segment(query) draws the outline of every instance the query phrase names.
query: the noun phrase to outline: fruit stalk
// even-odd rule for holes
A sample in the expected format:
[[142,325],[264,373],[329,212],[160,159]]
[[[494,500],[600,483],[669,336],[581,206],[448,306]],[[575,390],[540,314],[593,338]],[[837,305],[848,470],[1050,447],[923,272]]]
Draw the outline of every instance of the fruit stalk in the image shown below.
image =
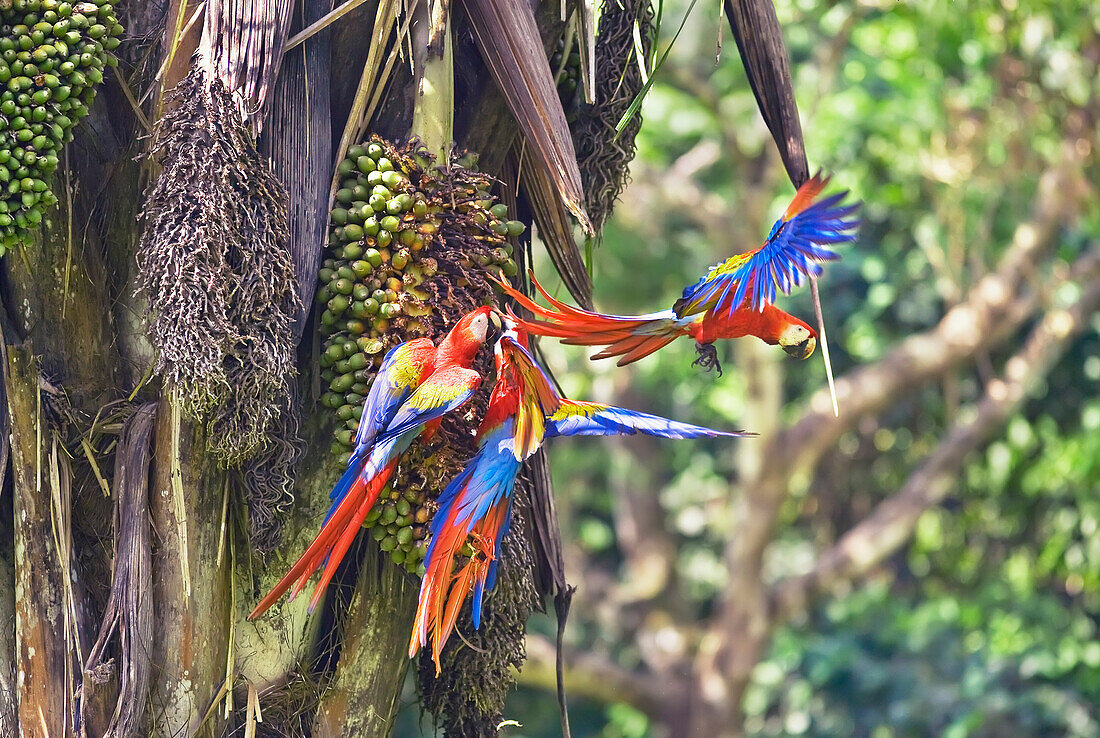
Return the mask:
[[424,146],[435,158],[436,162],[443,163],[450,161],[450,151],[453,139],[454,91],[453,54],[448,3],[438,1],[431,3],[430,11],[423,3],[417,6],[418,17],[414,29],[415,64],[418,75],[411,133],[419,138]]

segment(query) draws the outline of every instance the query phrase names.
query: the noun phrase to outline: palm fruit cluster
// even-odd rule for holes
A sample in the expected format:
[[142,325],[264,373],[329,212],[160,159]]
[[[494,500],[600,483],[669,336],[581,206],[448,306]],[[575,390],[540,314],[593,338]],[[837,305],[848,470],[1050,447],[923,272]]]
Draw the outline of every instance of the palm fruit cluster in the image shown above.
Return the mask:
[[104,68],[118,63],[110,52],[118,46],[122,30],[110,0],[98,0],[72,3],[58,0],[12,0],[0,3],[0,180],[0,254],[26,239],[29,230],[41,222],[44,211],[58,201],[49,188],[49,180],[58,163],[61,146],[72,139],[72,127],[87,114],[98,84],[103,81]]
[[[422,335],[438,340],[461,315],[492,300],[492,287],[483,276],[490,270],[513,277],[518,271],[508,239],[522,233],[523,223],[507,220],[507,206],[493,201],[490,178],[457,162],[443,170],[431,168],[429,155],[410,144],[400,148],[376,136],[363,145],[350,147],[338,168],[342,181],[331,216],[329,251],[322,265],[317,299],[323,306],[320,321],[323,344],[320,359],[323,405],[333,410],[340,422],[331,449],[343,466],[348,460],[370,383],[389,348]],[[455,453],[414,446],[364,523],[396,563],[415,573],[422,561],[436,491],[428,480],[448,480],[459,472],[462,460]]]

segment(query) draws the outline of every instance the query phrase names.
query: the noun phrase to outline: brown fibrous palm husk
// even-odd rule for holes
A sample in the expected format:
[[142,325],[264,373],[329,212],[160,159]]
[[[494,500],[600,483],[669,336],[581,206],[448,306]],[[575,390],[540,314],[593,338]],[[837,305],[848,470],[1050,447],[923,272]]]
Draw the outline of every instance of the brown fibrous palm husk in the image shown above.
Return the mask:
[[[221,80],[209,78],[199,64],[165,99],[168,111],[156,126],[149,152],[162,168],[149,192],[142,216],[144,227],[138,250],[137,290],[149,301],[148,333],[158,355],[155,366],[174,402],[191,418],[205,423],[208,450],[225,466],[241,466],[265,453],[285,460],[276,468],[290,470],[295,426],[290,386],[295,373],[292,322],[299,309],[298,290],[288,244],[286,192],[266,160],[257,153],[248,126]],[[291,480],[245,476],[251,497],[289,499]],[[271,444],[274,437],[288,440],[286,444]]]

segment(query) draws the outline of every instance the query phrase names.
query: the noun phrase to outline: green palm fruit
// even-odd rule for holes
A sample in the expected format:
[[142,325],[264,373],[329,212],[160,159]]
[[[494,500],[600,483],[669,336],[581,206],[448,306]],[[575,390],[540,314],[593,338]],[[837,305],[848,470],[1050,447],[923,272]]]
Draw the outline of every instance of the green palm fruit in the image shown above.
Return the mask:
[[402,174],[393,170],[388,171],[382,168],[381,161],[378,168],[383,172],[381,179],[382,184],[389,189],[397,189],[407,182],[407,178]]
[[[377,168],[375,161],[371,158],[365,155],[359,155],[354,161],[354,165],[361,173],[368,174],[376,170]],[[350,158],[344,161],[350,161]]]
[[[489,179],[472,171],[456,184],[423,168],[426,158],[375,139],[360,147],[350,147],[339,167],[342,188],[352,199],[339,202],[332,212],[328,259],[324,264],[318,295],[324,294],[322,372],[328,390],[321,399],[340,421],[332,451],[345,460],[362,412],[362,404],[385,353],[400,342],[419,335],[439,336],[441,315],[453,321],[453,308],[434,301],[474,284],[477,270],[516,270],[508,237],[522,232],[522,224],[508,219],[508,207],[494,200]],[[415,445],[367,521],[372,533],[408,571],[420,571],[430,520],[441,481],[436,473],[421,475],[421,469],[436,468],[435,454],[453,452],[433,444],[422,451]]]

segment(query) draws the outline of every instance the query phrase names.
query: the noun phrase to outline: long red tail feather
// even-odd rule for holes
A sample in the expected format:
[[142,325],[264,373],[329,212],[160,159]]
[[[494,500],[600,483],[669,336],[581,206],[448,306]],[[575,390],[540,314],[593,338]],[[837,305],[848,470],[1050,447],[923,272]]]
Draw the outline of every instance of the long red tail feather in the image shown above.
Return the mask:
[[[293,585],[292,598],[298,594],[327,556],[328,562],[310,606],[311,612],[320,597],[367,514],[375,502],[380,491],[391,475],[395,464],[390,464],[368,483],[358,478],[310,545],[294,565],[260,602],[248,616],[249,621],[265,613]],[[348,545],[337,553],[337,549],[342,543],[345,537]]]
[[641,359],[668,344],[677,337],[688,334],[688,329],[667,317],[625,317],[600,314],[573,307],[556,299],[531,275],[532,285],[552,307],[543,307],[504,282],[498,282],[507,294],[536,317],[529,320],[512,316],[529,333],[557,338],[568,345],[603,346],[608,347],[592,357],[596,359],[622,356],[617,365],[622,366]]

